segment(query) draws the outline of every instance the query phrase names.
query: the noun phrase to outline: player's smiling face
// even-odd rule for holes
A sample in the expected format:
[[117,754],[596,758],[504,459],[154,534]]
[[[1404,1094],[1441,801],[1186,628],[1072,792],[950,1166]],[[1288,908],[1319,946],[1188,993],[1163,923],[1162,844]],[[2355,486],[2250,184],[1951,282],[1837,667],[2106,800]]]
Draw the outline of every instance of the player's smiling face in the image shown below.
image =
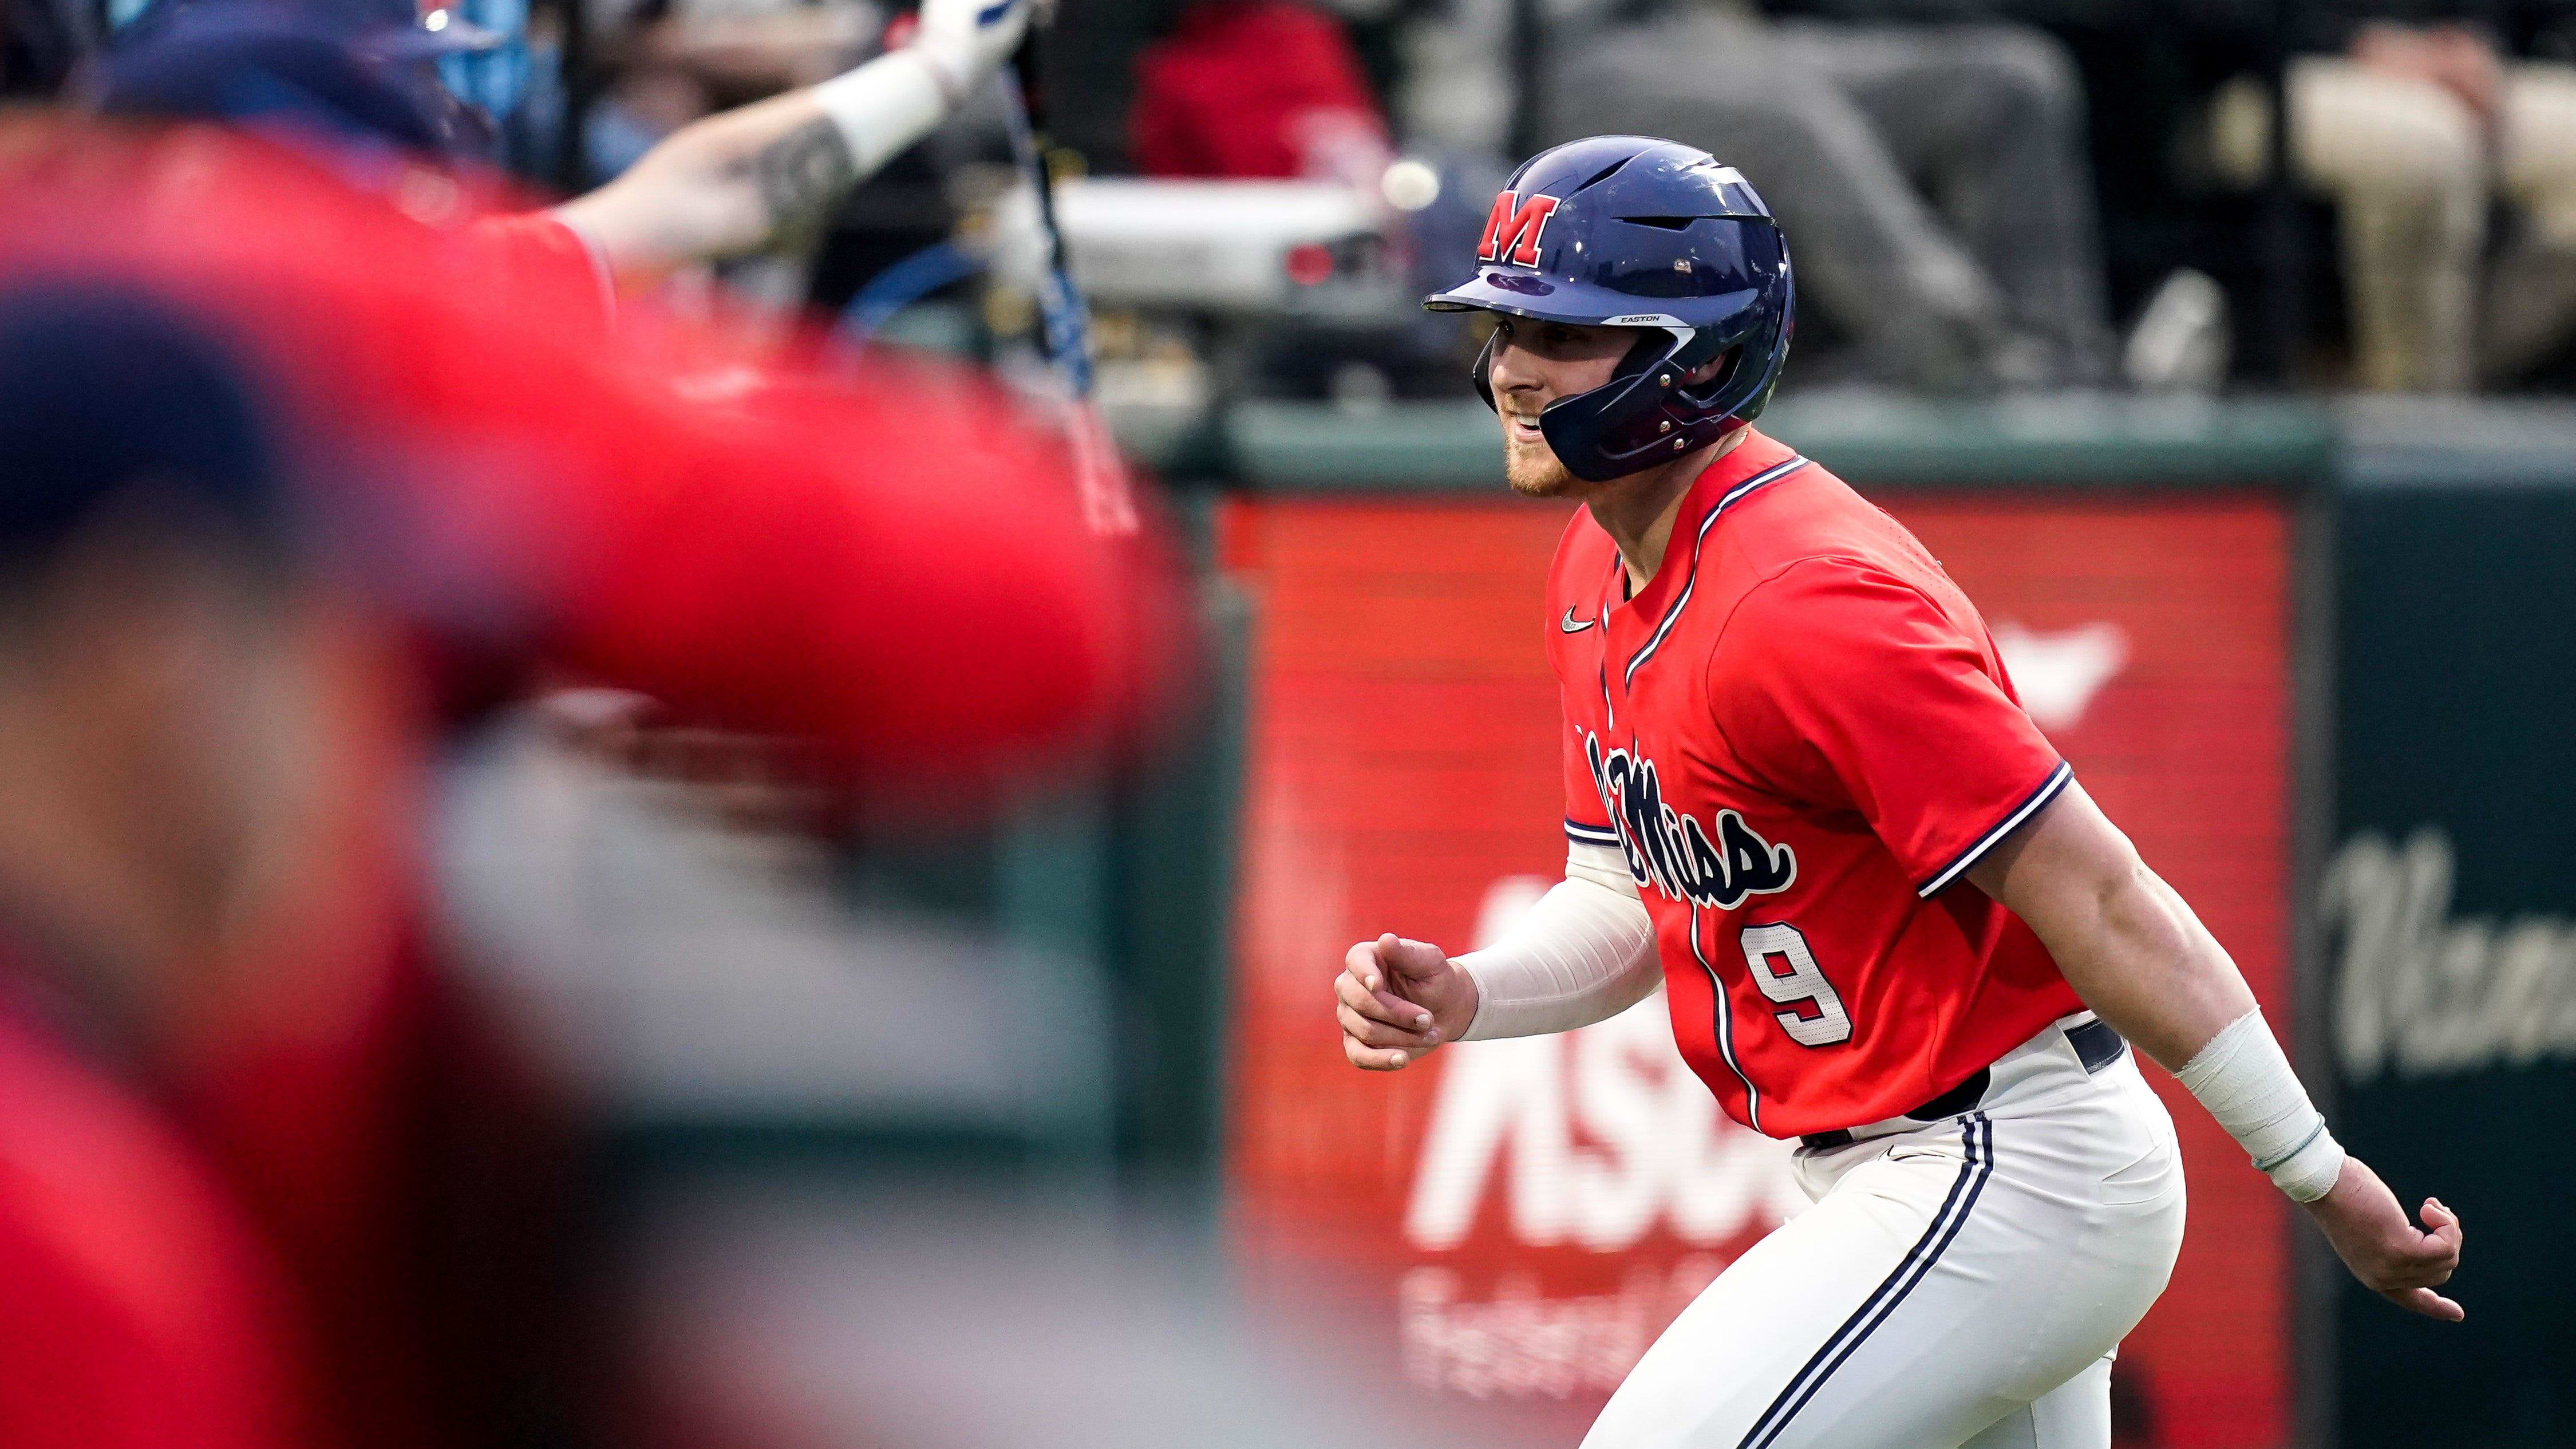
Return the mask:
[[1505,438],[1507,479],[1513,490],[1527,497],[1575,497],[1594,488],[1567,471],[1540,431],[1539,415],[1548,404],[1607,384],[1644,329],[1540,321],[1499,315],[1488,378]]

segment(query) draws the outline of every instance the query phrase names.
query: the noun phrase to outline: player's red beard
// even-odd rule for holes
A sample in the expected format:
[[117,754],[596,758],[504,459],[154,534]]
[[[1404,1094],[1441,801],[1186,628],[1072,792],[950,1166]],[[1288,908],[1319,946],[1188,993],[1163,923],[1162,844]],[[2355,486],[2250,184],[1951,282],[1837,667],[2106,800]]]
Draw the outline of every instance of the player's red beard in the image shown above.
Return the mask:
[[1571,474],[1544,439],[1517,436],[1507,415],[1504,420],[1507,483],[1517,495],[1532,498],[1556,498],[1572,496],[1584,487],[1583,481]]

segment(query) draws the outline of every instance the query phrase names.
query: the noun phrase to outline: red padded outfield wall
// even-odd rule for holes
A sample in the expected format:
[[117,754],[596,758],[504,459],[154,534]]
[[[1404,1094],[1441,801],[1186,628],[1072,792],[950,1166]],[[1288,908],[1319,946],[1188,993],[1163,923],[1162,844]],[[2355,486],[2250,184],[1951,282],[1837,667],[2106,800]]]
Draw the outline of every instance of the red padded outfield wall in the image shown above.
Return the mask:
[[[1569,510],[1513,501],[1306,498],[1234,501],[1223,520],[1223,558],[1257,610],[1229,1116],[1229,1210],[1239,1258],[1256,1292],[1353,1312],[1369,1349],[1450,1405],[1503,1412],[1569,1444],[1658,1330],[1726,1263],[1804,1202],[1784,1172],[1786,1148],[1725,1121],[1674,1052],[1658,995],[1621,1018],[1566,1037],[1452,1046],[1403,1074],[1360,1074],[1341,1061],[1328,986],[1349,943],[1389,928],[1464,951],[1562,873],[1555,695],[1541,649],[1543,571]],[[1982,606],[2028,703],[2087,787],[2232,951],[2276,1023],[2289,1021],[2290,522],[2268,494],[1945,492],[1883,497]],[[2190,1231],[2170,1290],[2123,1350],[2118,1381],[2125,1445],[2260,1449],[2289,1439],[2289,1309],[2285,1205],[2198,1107],[2150,1067],[2176,1113],[2190,1173]]]

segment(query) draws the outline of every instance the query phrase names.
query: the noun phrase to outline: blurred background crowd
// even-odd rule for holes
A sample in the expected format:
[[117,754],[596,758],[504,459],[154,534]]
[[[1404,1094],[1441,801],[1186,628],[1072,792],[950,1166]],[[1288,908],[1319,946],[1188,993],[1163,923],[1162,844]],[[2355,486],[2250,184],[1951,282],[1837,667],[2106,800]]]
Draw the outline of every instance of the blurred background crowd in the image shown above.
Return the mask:
[[[2576,1130],[2576,780],[2576,95],[2576,4],[2504,0],[1061,0],[1016,59],[873,0],[0,0],[0,1446],[285,1446],[1567,1444],[1678,1306],[1798,1204],[1782,1146],[1725,1123],[1673,1051],[1658,1000],[1570,1037],[1456,1046],[1392,1081],[1343,1067],[1325,993],[1347,943],[1390,927],[1462,950],[1496,934],[1562,866],[1555,705],[1536,609],[1563,509],[1501,497],[1494,423],[1465,385],[1482,334],[1417,302],[1457,279],[1516,160],[1585,133],[1669,135],[1740,166],[1782,219],[1804,294],[1773,430],[1896,512],[1980,601],[2037,722],[2236,955],[2345,1139],[2407,1195],[2438,1188],[2479,1225],[2450,1338],[2352,1291],[2199,1109],[2173,1095],[2195,1194],[2183,1264],[2114,1376],[2123,1448],[2576,1444],[2576,1269],[2535,1144]],[[907,51],[951,58],[913,78],[898,144],[811,145],[814,86]],[[1030,150],[1089,312],[1096,401],[1126,466],[1106,466],[1068,389]],[[946,11],[1018,30],[1011,2]]]
[[[1713,147],[1758,180],[1795,237],[1808,299],[1795,382],[1861,381],[1947,394],[2099,386],[2207,390],[2234,384],[2425,393],[2564,390],[2576,292],[2576,16],[2546,0],[2169,0],[1640,0],[1341,0],[1337,3],[1068,3],[1046,66],[1060,171],[1100,183],[1069,207],[1090,242],[1114,392],[1170,410],[1201,394],[1354,398],[1446,395],[1456,339],[1414,318],[1405,297],[1433,283],[1515,158],[1579,134],[1632,130]],[[903,32],[902,18],[869,0],[642,0],[632,4],[462,0],[435,63],[491,123],[479,147],[523,179],[566,193],[598,186],[691,119],[843,71]],[[852,198],[796,274],[760,284],[871,323],[917,297],[948,303],[904,320],[908,335],[987,352],[1013,319],[974,304],[1006,140],[997,107],[985,103]],[[29,100],[54,96],[149,8],[126,0],[14,0],[0,58],[0,91]],[[1302,182],[1256,200],[1121,189],[1126,179]],[[1240,249],[1318,247],[1252,275]],[[1249,310],[1264,314],[1257,341],[1222,335]]]

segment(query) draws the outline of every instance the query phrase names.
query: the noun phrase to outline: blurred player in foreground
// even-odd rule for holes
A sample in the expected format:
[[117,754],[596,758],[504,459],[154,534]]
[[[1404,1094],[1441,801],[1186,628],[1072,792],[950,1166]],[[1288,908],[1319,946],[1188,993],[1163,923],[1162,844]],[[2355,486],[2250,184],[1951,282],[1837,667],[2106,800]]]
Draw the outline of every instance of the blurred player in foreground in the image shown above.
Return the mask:
[[[1010,404],[955,370],[877,364],[847,386],[771,368],[712,396],[640,355],[584,338],[596,288],[522,276],[299,151],[201,126],[135,132],[31,116],[0,125],[0,294],[37,315],[7,343],[0,501],[28,513],[7,700],[9,770],[29,776],[0,821],[0,883],[25,943],[0,980],[33,1004],[29,1048],[84,1106],[74,1118],[20,1110],[0,1211],[0,1341],[47,1345],[0,1365],[0,1441],[12,1446],[530,1443],[529,1415],[596,1416],[557,1358],[548,1250],[511,1240],[534,1220],[509,1195],[549,1165],[514,1155],[537,1112],[467,1042],[421,920],[419,773],[442,732],[541,678],[569,676],[650,694],[680,722],[806,741],[820,784],[951,812],[1127,738],[1172,657],[1170,580],[1147,542],[1093,540],[1059,461]],[[277,500],[249,549],[219,505],[239,493]],[[266,439],[227,450],[145,446],[194,420],[201,431]],[[153,316],[111,328],[91,314],[120,306]],[[154,370],[155,347],[213,361]],[[143,1201],[176,1239],[129,1220]]]
[[0,768],[0,887],[9,907],[0,996],[0,1336],[11,1345],[0,1378],[0,1443],[128,1449],[158,1444],[254,1449],[310,1442],[313,1381],[285,1269],[255,1216],[152,1095],[165,1065],[222,983],[212,970],[247,881],[276,859],[308,801],[318,661],[276,438],[254,391],[216,341],[174,313],[112,288],[54,285],[0,291]]
[[1789,347],[1793,280],[1782,234],[1745,178],[1704,153],[1644,137],[1599,137],[1562,146],[1523,165],[1494,204],[1473,277],[1425,305],[1496,314],[1476,382],[1501,418],[1510,486],[1525,496],[1580,500],[1549,573],[1547,638],[1564,714],[1567,875],[1502,941],[1461,958],[1392,934],[1352,947],[1335,988],[1347,1059],[1366,1070],[1401,1069],[1444,1042],[1566,1031],[1608,1018],[1663,986],[1681,1053],[1736,1120],[1799,1144],[1794,1171],[1815,1205],[1739,1258],[1653,1345],[1593,1426],[1589,1448],[2106,1449],[2112,1354],[2164,1287],[2183,1234],[2184,1185],[2171,1122],[2127,1053],[2130,1040],[2168,1067],[2322,1230],[2361,1282],[2416,1313],[2457,1321],[2461,1308],[2436,1292],[2460,1258],[2458,1217],[2428,1198],[2420,1231],[2377,1177],[2327,1132],[2228,955],[2096,807],[2022,709],[1978,612],[1909,533],[1823,470],[1753,429]]

